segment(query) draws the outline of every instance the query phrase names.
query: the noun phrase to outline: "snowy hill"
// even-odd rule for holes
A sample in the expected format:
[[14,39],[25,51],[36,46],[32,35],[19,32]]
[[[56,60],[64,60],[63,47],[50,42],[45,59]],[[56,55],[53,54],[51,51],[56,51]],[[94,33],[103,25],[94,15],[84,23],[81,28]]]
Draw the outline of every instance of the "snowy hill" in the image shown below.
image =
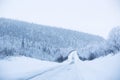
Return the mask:
[[102,43],[105,40],[101,37],[97,36],[86,33],[74,31],[63,29],[57,28],[41,25],[30,23],[15,20],[0,18],[0,45],[3,45],[1,46],[0,47],[0,57],[2,58],[6,56],[16,55],[14,56],[22,55],[31,57],[43,60],[58,61],[60,62],[66,59],[68,55],[71,50],[77,50],[79,54],[82,51],[79,49],[86,47],[87,45],[94,44]]
[[7,58],[3,60],[0,60],[0,80],[120,80],[120,75],[119,77],[120,71],[120,62],[119,64],[120,58],[120,54],[112,55],[110,55],[96,59],[92,61],[82,61],[78,59],[78,56],[76,51],[74,51],[69,55],[69,59],[62,63],[49,62],[45,61],[41,61],[36,59],[25,57],[13,57]]

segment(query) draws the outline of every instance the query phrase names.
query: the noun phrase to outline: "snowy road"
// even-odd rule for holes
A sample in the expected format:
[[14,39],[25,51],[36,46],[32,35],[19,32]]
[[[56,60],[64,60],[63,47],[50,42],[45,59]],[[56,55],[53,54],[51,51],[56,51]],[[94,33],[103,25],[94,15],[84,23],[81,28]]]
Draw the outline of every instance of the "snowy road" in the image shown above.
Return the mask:
[[[84,80],[83,75],[79,73],[81,72],[79,65],[80,65],[79,62],[80,60],[79,59],[76,51],[73,51],[70,55],[67,62],[68,63],[64,62],[67,63],[63,65],[58,67],[59,68],[54,68],[44,72],[45,73],[41,73],[37,75],[31,77],[25,80],[65,80],[65,79],[68,80]],[[58,78],[59,76],[59,79]]]
[[[57,66],[46,70],[39,73],[36,73],[36,74],[29,77],[25,79],[24,77],[24,80],[33,80],[35,78],[40,76],[42,78],[43,77],[44,78],[48,73],[49,75],[55,73],[56,75],[56,71],[60,71],[68,66],[70,64],[65,64],[63,65],[64,64]],[[47,75],[47,77],[48,77],[48,76]]]
[[[77,70],[74,64],[70,64],[68,65],[62,66],[58,68],[51,71],[47,72],[43,74],[41,74],[37,76],[35,76],[35,77],[28,80],[32,80],[63,80],[63,78],[67,80],[85,80],[81,77],[83,76],[79,76],[81,75],[76,73],[77,71]],[[73,73],[74,73],[74,74],[73,75]],[[72,74],[72,75],[71,76],[71,74]],[[47,76],[47,77],[46,78],[46,76]],[[59,76],[59,79],[58,78]]]

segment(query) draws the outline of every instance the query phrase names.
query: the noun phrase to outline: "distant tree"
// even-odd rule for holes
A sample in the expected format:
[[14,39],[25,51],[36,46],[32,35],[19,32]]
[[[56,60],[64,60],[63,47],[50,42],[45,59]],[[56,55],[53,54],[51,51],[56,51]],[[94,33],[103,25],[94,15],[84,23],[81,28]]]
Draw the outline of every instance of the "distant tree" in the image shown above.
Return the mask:
[[112,29],[109,34],[109,39],[108,40],[109,46],[112,51],[120,51],[120,27],[116,27]]
[[0,50],[0,54],[4,56],[3,57],[9,56],[13,56],[15,51],[16,50],[12,49],[4,48],[1,52]]
[[88,60],[92,60],[96,58],[96,55],[93,53],[91,53],[88,58]]
[[68,60],[68,57],[64,57],[61,55],[55,60],[58,62],[62,62],[66,60],[67,58]]
[[22,48],[26,47],[25,46],[25,42],[24,38],[22,38],[21,47]]

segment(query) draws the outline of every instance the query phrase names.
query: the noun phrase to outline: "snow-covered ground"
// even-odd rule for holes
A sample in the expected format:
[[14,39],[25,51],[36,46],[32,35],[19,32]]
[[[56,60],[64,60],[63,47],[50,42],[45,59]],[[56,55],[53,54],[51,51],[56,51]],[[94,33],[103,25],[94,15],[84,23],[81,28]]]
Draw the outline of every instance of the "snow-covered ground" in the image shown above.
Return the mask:
[[26,57],[12,57],[4,60],[0,60],[0,80],[120,80],[120,62],[119,64],[120,58],[120,53],[119,53],[115,55],[110,55],[96,59],[92,61],[84,61],[78,60],[77,52],[75,51],[74,51],[70,54],[69,59],[62,63],[49,62],[45,61],[41,61],[39,60]]
[[39,60],[27,57],[26,57],[22,56],[24,57],[11,57],[4,60],[0,60],[0,80],[20,80],[18,79],[23,80],[32,76],[32,75],[36,75],[37,73],[42,72],[46,70],[51,69],[51,68],[59,66],[59,64],[54,62],[41,61]]

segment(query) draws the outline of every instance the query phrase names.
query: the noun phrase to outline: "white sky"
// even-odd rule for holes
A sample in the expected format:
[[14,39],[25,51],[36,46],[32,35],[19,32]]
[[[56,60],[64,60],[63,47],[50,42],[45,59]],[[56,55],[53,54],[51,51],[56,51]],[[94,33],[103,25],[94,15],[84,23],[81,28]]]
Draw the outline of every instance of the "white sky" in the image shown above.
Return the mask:
[[112,28],[120,25],[120,1],[118,0],[0,0],[0,17],[3,17],[15,19],[32,22],[38,23],[40,24],[53,26],[65,28],[80,31],[90,33],[102,36],[106,38],[107,36],[107,35],[111,29]]

